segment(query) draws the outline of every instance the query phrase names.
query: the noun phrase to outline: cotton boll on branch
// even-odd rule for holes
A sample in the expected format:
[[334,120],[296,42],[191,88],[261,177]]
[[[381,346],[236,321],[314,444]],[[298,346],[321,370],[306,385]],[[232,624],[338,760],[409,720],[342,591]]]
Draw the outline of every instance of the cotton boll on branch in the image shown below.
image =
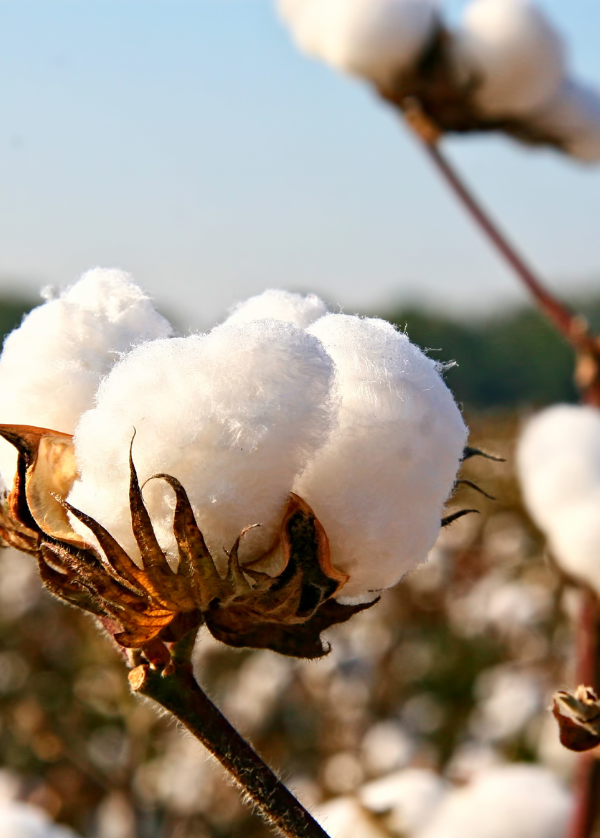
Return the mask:
[[375,83],[384,85],[403,72],[418,60],[433,37],[438,25],[437,3],[432,0],[280,0],[280,9],[301,48],[346,72],[363,77]]
[[482,772],[468,785],[450,792],[423,831],[419,833],[419,838],[515,838],[564,838],[573,804],[571,795],[559,780],[548,770],[534,765],[515,764],[488,769]]
[[540,113],[535,115],[531,120],[534,127],[554,137],[560,142],[567,153],[584,163],[594,163],[600,161],[600,91],[589,86],[573,81],[567,81],[561,88],[558,94]]
[[258,295],[253,297],[237,305],[233,310],[226,322],[230,324],[248,322],[255,320],[273,319],[294,323],[302,328],[306,328],[329,311],[326,305],[316,294],[310,294],[306,296],[280,289],[269,289]]
[[[217,557],[232,546],[242,529],[256,523],[263,525],[242,539],[241,558],[256,558],[272,545],[295,477],[327,438],[335,412],[330,396],[334,365],[317,339],[290,323],[268,320],[220,326],[207,335],[145,343],[124,358],[103,382],[97,395],[97,407],[83,415],[76,432],[75,444],[82,480],[74,485],[69,502],[98,519],[135,557],[138,553],[131,531],[128,497],[128,451],[134,427],[137,433],[132,451],[141,482],[160,471],[177,477],[186,489],[211,552]],[[176,554],[172,530],[173,492],[163,481],[153,480],[143,492],[161,544]]]
[[467,7],[461,27],[456,34],[455,50],[459,61],[478,82],[474,100],[483,113],[489,116],[529,116],[532,112],[541,108],[557,95],[565,75],[565,58],[562,40],[541,11],[526,0],[476,0]]
[[553,554],[566,572],[586,581],[600,592],[600,524],[598,514],[600,506],[600,411],[590,406],[559,405],[543,411],[528,423],[520,439],[517,454],[517,466],[525,503],[533,519],[546,535]]
[[468,431],[453,398],[438,372],[438,366],[388,322],[332,313],[314,323],[307,331],[321,341],[336,366],[335,394],[340,403],[338,423],[326,446],[318,453],[298,479],[293,489],[311,505],[330,539],[333,565],[351,576],[341,592],[348,598],[393,585],[408,571],[425,559],[438,534],[443,506],[452,489]]
[[[93,406],[95,393],[101,379],[118,360],[119,355],[140,342],[168,336],[172,331],[169,323],[156,312],[149,297],[137,286],[129,275],[117,270],[94,269],[88,272],[58,297],[38,307],[25,317],[22,324],[6,338],[0,361],[0,387],[2,394],[0,422],[34,425],[73,434],[76,422],[81,413]],[[3,441],[0,447],[0,467],[7,481],[11,483],[16,463],[14,448]]]

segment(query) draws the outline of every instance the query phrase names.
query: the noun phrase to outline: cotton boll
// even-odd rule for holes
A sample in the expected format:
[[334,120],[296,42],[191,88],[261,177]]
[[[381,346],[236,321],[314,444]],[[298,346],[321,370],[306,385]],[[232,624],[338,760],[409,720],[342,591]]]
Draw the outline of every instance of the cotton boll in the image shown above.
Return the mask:
[[30,805],[14,801],[7,801],[0,804],[0,833],[3,838],[76,838],[76,834],[69,829],[52,823],[42,810]]
[[379,827],[374,818],[353,798],[348,796],[334,799],[321,807],[317,813],[317,819],[331,838],[386,838],[387,833],[384,829]]
[[336,366],[335,392],[340,403],[337,426],[326,446],[318,453],[295,484],[295,491],[311,505],[329,536],[333,564],[351,577],[342,590],[345,598],[391,586],[426,557],[439,532],[442,509],[454,483],[467,432],[455,401],[439,374],[438,366],[390,324],[384,321],[331,313],[313,324],[308,331],[322,342]]
[[427,769],[411,768],[399,771],[363,786],[359,793],[360,800],[365,807],[376,813],[389,813],[386,823],[395,835],[412,835],[423,829],[447,793],[447,783],[436,773]]
[[300,47],[326,61],[339,69],[368,79],[378,84],[385,84],[418,60],[432,37],[438,24],[437,3],[432,0],[280,0],[281,11],[291,28]]
[[[137,554],[131,529],[128,501],[128,451],[134,427],[137,433],[132,451],[141,482],[161,471],[179,478],[188,493],[210,550],[218,557],[231,547],[242,529],[257,522],[263,525],[243,538],[241,557],[256,557],[272,545],[295,477],[329,434],[335,407],[329,398],[334,366],[318,340],[289,322],[266,320],[219,326],[208,335],[149,342],[137,348],[112,370],[99,389],[96,408],[84,414],[76,430],[75,444],[81,475],[68,500],[100,521],[133,556]],[[145,488],[144,495],[162,544],[176,554],[172,531],[173,492],[163,481],[155,480]]]
[[230,323],[240,323],[254,320],[275,319],[294,323],[302,328],[307,328],[312,323],[327,313],[327,306],[318,296],[311,294],[305,296],[280,289],[269,289],[258,295],[251,298],[235,307],[226,322]]
[[561,88],[558,94],[532,121],[535,127],[562,142],[565,151],[582,162],[591,163],[600,161],[600,92],[596,89],[574,81],[567,81]]
[[476,92],[476,103],[484,113],[490,116],[525,116],[547,104],[557,93],[565,75],[565,58],[562,40],[541,11],[526,0],[476,0],[467,7],[461,28],[456,35],[456,53],[460,62],[482,82]]
[[[123,353],[142,341],[164,337],[172,333],[169,323],[155,311],[149,298],[126,273],[116,270],[95,269],[86,273],[60,296],[34,309],[6,339],[0,361],[0,388],[3,395],[0,416],[1,423],[28,424],[73,433],[79,414],[93,406],[95,393],[100,381]],[[0,468],[8,483],[12,481],[16,459],[13,447],[4,442],[0,449]]]
[[558,779],[548,770],[534,765],[514,764],[488,769],[477,776],[470,784],[449,793],[423,831],[419,833],[419,838],[506,838],[564,838],[573,804],[572,796]]

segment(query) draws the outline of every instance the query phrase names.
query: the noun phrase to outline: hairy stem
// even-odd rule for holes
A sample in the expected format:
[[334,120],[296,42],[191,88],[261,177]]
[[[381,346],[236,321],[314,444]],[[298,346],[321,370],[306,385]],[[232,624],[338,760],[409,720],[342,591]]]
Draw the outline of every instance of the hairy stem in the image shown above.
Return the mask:
[[172,713],[219,761],[256,805],[264,816],[280,833],[288,838],[329,838],[326,833],[221,713],[201,689],[194,677],[190,663],[180,656],[162,673],[144,664],[130,671],[129,679],[132,690],[153,700]]

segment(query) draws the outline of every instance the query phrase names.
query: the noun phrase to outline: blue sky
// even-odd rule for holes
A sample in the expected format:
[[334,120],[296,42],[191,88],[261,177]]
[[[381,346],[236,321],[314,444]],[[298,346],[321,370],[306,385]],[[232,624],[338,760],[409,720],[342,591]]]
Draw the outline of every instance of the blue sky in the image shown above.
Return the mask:
[[[268,0],[0,0],[0,285],[36,289],[46,284],[67,284],[88,267],[99,265],[124,267],[187,327],[211,325],[234,301],[269,286],[313,290],[350,310],[369,310],[413,300],[464,315],[525,299],[522,291],[456,205],[394,113],[378,102],[366,87],[298,54]],[[580,166],[552,152],[525,150],[502,138],[485,138],[447,141],[447,151],[530,260],[562,291],[599,286],[600,169]],[[583,78],[600,83],[600,4],[595,0],[547,0],[541,3],[567,37],[575,67]],[[457,1],[444,4],[455,15],[463,4]]]

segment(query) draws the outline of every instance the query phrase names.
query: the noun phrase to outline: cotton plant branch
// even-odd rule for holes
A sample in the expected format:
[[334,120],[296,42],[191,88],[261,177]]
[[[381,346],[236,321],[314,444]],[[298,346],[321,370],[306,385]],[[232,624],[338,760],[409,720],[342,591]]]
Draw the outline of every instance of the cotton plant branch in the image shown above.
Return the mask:
[[171,662],[162,670],[145,663],[133,668],[129,674],[129,682],[133,693],[151,699],[177,718],[195,738],[199,740],[222,765],[264,817],[285,838],[329,838],[324,830],[257,754],[251,746],[227,720],[199,686],[192,669],[191,655],[197,630],[193,630],[171,648]]

